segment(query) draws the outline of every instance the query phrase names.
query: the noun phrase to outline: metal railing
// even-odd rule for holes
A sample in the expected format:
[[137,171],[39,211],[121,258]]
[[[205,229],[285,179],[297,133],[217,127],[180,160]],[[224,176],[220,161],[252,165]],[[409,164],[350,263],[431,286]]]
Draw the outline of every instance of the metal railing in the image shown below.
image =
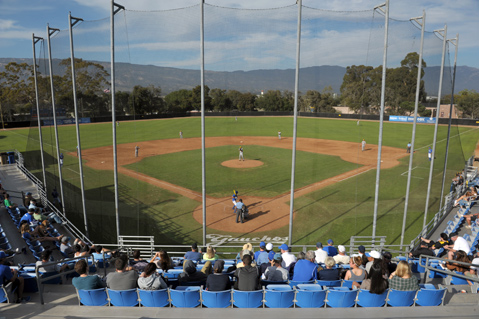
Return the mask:
[[37,282],[38,290],[39,288],[40,301],[42,305],[44,304],[43,287],[42,283],[56,278],[63,277],[63,278],[67,275],[76,271],[73,269],[67,270],[56,274],[44,277],[40,272],[39,269],[48,266],[68,263],[72,263],[72,264],[78,260],[83,259],[88,263],[89,259],[90,259],[94,265],[94,257],[90,255],[86,255],[88,256],[83,256],[79,257],[64,259],[64,260],[45,263],[41,265],[35,265],[35,273]]
[[473,266],[479,268],[479,265],[470,263],[453,260],[432,256],[421,255],[419,257],[419,266],[425,268],[424,279],[423,277],[423,282],[426,282],[430,271],[432,271],[450,276],[459,278],[473,282],[471,289],[473,294],[478,292],[479,286],[479,277],[477,277],[462,275],[450,270],[440,269],[430,266],[430,260],[437,260],[441,262],[441,263],[446,262],[450,262],[456,264],[463,265],[467,267]]

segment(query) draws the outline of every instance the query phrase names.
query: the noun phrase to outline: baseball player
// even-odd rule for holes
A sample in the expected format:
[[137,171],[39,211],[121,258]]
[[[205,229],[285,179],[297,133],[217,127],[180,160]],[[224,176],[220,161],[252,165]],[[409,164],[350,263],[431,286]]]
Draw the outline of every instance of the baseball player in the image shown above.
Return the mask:
[[237,201],[238,199],[238,191],[235,190],[234,189],[232,198],[233,208],[231,209],[235,210]]
[[135,147],[135,157],[138,157],[138,153],[140,148],[139,147],[137,144]]
[[410,141],[407,145],[407,153],[411,153],[411,149],[412,145]]
[[361,143],[362,149],[362,151],[365,151],[366,143],[365,139],[363,139]]
[[183,133],[180,129],[179,135],[180,139],[183,139]]
[[242,161],[240,160],[244,161],[244,154],[242,146],[240,146],[239,151],[239,161]]
[[281,140],[281,131],[278,131],[278,139]]
[[432,159],[432,149],[433,148],[429,147],[428,152],[428,158],[430,162]]
[[60,165],[61,168],[63,165],[63,161],[64,157],[63,153],[60,153],[59,159]]

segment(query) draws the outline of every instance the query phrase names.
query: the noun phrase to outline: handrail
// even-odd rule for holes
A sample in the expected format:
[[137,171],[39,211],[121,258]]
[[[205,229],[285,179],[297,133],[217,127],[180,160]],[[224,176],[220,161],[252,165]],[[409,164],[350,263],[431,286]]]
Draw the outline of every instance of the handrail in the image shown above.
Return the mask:
[[75,272],[75,270],[73,269],[49,276],[44,278],[40,277],[39,268],[52,265],[57,265],[61,263],[65,263],[70,262],[77,260],[84,259],[87,263],[88,265],[88,260],[90,257],[92,261],[94,264],[94,256],[90,255],[86,255],[86,256],[77,257],[64,259],[59,261],[44,263],[41,265],[35,265],[35,273],[40,296],[40,301],[42,305],[44,304],[43,291],[43,287],[42,282],[48,281],[55,278],[62,277],[68,274]]
[[[433,256],[423,255],[421,254],[419,257],[419,265],[428,270],[424,274],[424,281],[425,283],[428,275],[428,271],[432,271],[464,279],[470,281],[475,282],[476,287],[473,289],[473,293],[477,293],[479,286],[479,277],[472,277],[458,274],[452,271],[434,268],[431,266],[429,266],[429,260],[439,260],[442,262],[450,262],[470,267],[470,266],[474,266],[479,268],[479,265],[470,263],[453,260]],[[425,259],[424,266],[422,261]]]

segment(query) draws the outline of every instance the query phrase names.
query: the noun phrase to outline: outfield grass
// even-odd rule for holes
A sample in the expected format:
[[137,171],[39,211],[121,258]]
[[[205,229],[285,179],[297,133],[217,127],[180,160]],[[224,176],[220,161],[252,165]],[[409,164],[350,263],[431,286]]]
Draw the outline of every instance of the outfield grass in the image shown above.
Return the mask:
[[[250,195],[264,197],[273,197],[289,191],[291,186],[291,150],[270,147],[251,145],[245,146],[245,154],[248,159],[259,160],[263,162],[263,166],[241,169],[225,167],[220,164],[228,160],[237,160],[238,147],[234,145],[208,148],[206,154],[206,180],[207,194],[214,197],[221,197],[230,196],[233,189],[240,190],[243,195]],[[141,162],[128,165],[127,168],[135,170],[158,179],[196,191],[201,192],[201,166],[201,150],[194,150],[144,158]],[[357,168],[357,164],[344,161],[338,157],[298,151],[297,155],[296,170],[297,188],[317,182]],[[325,167],[329,169],[320,169]]]
[[[371,235],[376,170],[368,172],[295,199],[296,216],[293,226],[293,244],[312,244],[332,238],[338,243],[347,242],[351,235]],[[201,242],[202,228],[191,216],[191,212],[199,203],[120,174],[119,178],[121,233],[131,235],[154,235],[158,243],[189,244],[193,241]],[[207,150],[207,193],[220,195],[231,192],[229,181],[237,179],[233,176],[249,174],[248,183],[242,184],[237,188],[281,194],[285,184],[289,187],[291,151],[251,146],[244,153],[248,157],[254,154],[266,163],[265,167],[241,171],[216,166],[220,160],[237,158],[237,146],[219,148],[218,153]],[[113,173],[109,171],[97,171],[84,166],[90,235],[95,241],[113,242],[115,234]],[[401,165],[381,172],[377,235],[388,235],[388,243],[398,243],[402,224],[409,157],[401,159]],[[417,235],[422,226],[429,167],[427,148],[432,142],[434,125],[417,125],[414,159],[408,210],[406,242]],[[298,137],[306,137],[359,142],[364,138],[370,144],[377,144],[378,122],[362,121],[358,127],[356,121],[308,118],[299,118],[298,123]],[[161,120],[122,122],[118,128],[117,143],[127,143],[157,139],[178,138],[178,132],[182,129],[185,138],[200,136],[200,118],[182,118]],[[166,180],[172,175],[193,190],[201,190],[200,151],[192,151],[149,158],[131,166],[135,169]],[[206,118],[206,136],[276,136],[279,129],[285,137],[292,137],[293,118],[289,117],[238,118],[237,122],[232,118]],[[452,127],[446,184],[447,191],[453,174],[463,168],[464,160],[471,155],[479,138],[479,131],[474,127]],[[322,155],[297,152],[297,167],[304,172],[296,175],[296,187],[337,174],[339,170],[354,164],[330,162]],[[0,131],[0,150],[30,151],[33,168],[39,177],[38,129]],[[66,154],[63,172],[65,181],[65,197],[69,203],[67,213],[81,229],[83,222],[80,210],[78,160]],[[439,126],[437,154],[428,219],[437,211],[444,158],[447,127]],[[111,123],[81,125],[82,148],[90,148],[111,145]],[[385,122],[382,145],[405,148],[411,137],[411,124]],[[58,183],[52,127],[43,127],[43,132],[47,156],[48,192]],[[59,126],[61,152],[75,151],[76,141],[74,126]],[[282,167],[276,187],[259,186],[258,182],[265,183],[277,177],[278,171],[274,170],[272,175],[261,172],[269,166]],[[288,227],[253,235],[288,236]],[[226,234],[220,231],[207,229],[207,233]],[[238,234],[233,236],[253,237],[250,233]]]

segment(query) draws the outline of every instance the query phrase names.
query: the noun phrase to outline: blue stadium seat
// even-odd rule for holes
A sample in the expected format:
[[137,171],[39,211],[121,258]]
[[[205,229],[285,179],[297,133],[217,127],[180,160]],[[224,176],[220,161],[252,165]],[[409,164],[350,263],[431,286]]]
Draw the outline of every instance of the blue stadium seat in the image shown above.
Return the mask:
[[[468,281],[465,279],[453,276],[450,277],[452,277],[450,283],[452,285],[469,285]],[[465,274],[455,271],[453,272],[460,275],[464,275]]]
[[342,283],[342,281],[340,280],[329,281],[323,280],[317,280],[316,283],[322,286],[331,287],[340,287]]
[[164,307],[170,305],[169,300],[168,291],[167,289],[153,290],[146,290],[138,289],[138,293],[140,301],[140,305],[146,307]]
[[313,284],[300,284],[297,286],[296,297],[296,306],[303,308],[319,308],[325,306],[325,302],[327,291],[322,289],[321,285]]
[[289,284],[292,288],[295,287],[300,284],[314,284],[315,282],[315,280],[307,281],[295,281],[291,280],[290,279]]
[[446,288],[438,289],[432,289],[422,288],[417,292],[416,301],[416,305],[425,306],[436,306],[443,305],[444,298],[446,293]]
[[136,289],[120,290],[113,290],[108,288],[107,290],[108,296],[110,300],[110,304],[114,306],[123,307],[133,307],[138,305],[139,303],[138,298],[138,294]]
[[331,288],[328,293],[327,296],[326,301],[327,305],[334,308],[343,307],[352,307],[354,306],[356,302],[356,298],[358,291],[356,290],[336,290],[335,288]]
[[99,288],[101,289],[89,290],[77,290],[77,294],[79,302],[79,305],[92,306],[104,306],[109,304],[108,297],[108,296],[105,289],[103,288]]
[[[343,280],[342,282],[342,286],[340,287],[346,287],[352,289],[353,287],[353,282],[355,281],[349,280]],[[363,282],[361,281],[356,281],[360,284]]]
[[261,280],[261,284],[262,286],[275,285],[283,285],[288,284],[288,281],[275,281]]
[[195,287],[196,289],[188,289],[190,287],[185,287],[186,289],[174,289],[170,290],[170,294],[171,300],[172,305],[179,308],[194,308],[200,305],[200,294],[199,287]]
[[395,307],[408,307],[413,305],[417,291],[402,291],[391,289],[389,289],[389,292],[387,300],[387,305]]
[[265,305],[270,308],[289,308],[293,306],[294,302],[294,290],[290,286],[286,284],[287,285],[269,285],[265,291]]
[[202,290],[201,293],[202,305],[207,307],[210,308],[226,308],[231,306],[232,305],[231,300],[231,290],[219,291],[210,291]]
[[357,305],[363,307],[380,307],[385,306],[388,293],[387,289],[386,291],[381,294],[376,294],[372,293],[371,294],[369,290],[366,290],[360,289],[357,298]]
[[251,291],[245,291],[233,290],[233,305],[239,308],[257,308],[263,306],[263,290]]

